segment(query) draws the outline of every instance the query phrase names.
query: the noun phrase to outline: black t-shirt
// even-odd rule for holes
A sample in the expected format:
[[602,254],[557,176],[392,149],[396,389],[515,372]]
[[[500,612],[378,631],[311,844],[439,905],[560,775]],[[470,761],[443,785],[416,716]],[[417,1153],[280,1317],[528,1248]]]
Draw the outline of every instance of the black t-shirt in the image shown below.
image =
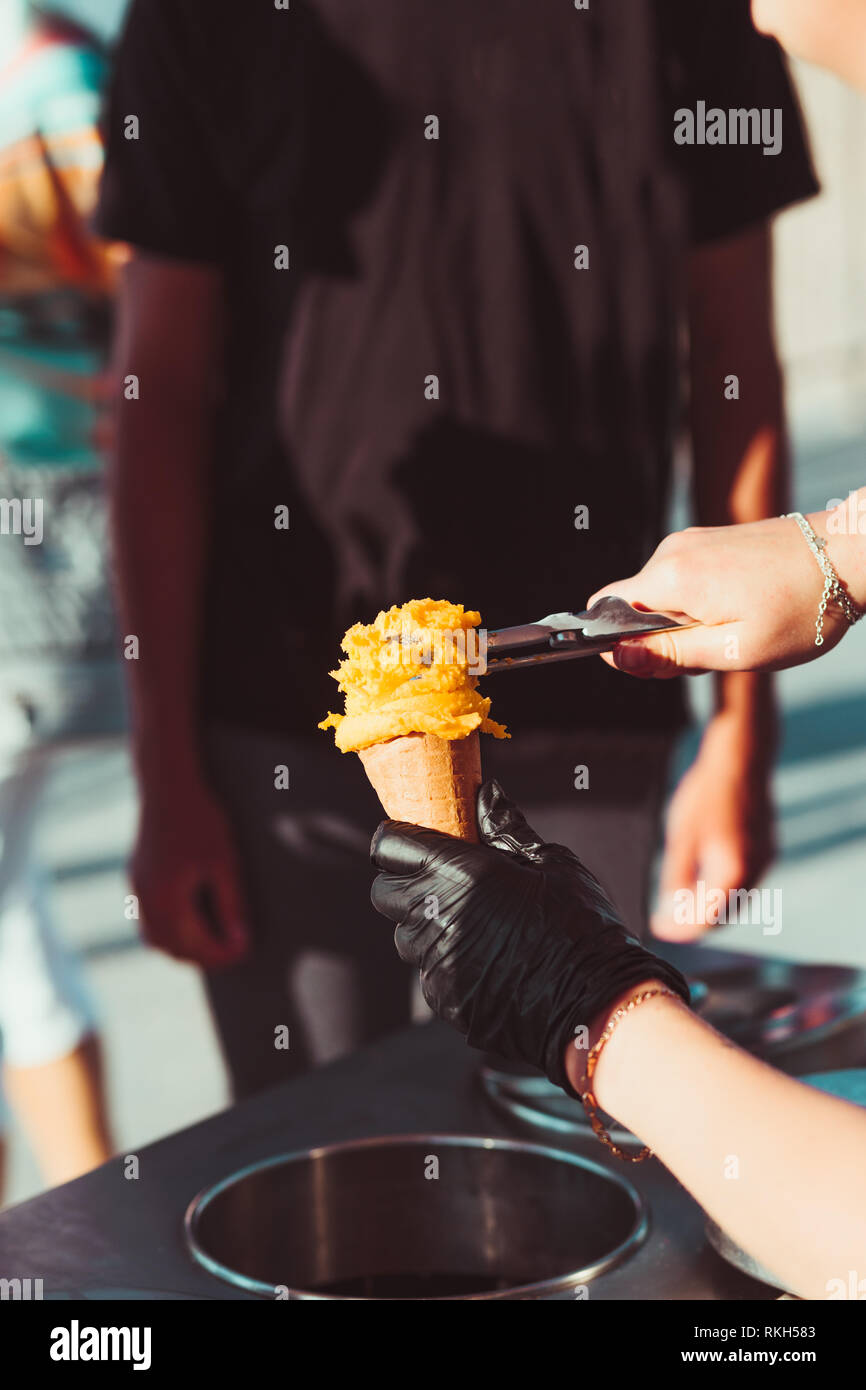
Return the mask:
[[[390,604],[428,595],[478,607],[490,628],[582,606],[595,587],[638,569],[662,535],[673,439],[679,420],[681,290],[688,246],[734,233],[816,190],[797,110],[778,47],[753,31],[745,0],[595,0],[586,11],[559,0],[299,0],[285,10],[266,0],[134,0],[120,49],[106,124],[108,154],[98,224],[101,232],[157,255],[223,267],[229,312],[226,374],[213,459],[207,612],[202,652],[202,712],[251,727],[308,732],[336,699],[329,677],[344,628]],[[490,679],[496,715],[512,725],[675,727],[683,715],[676,685],[631,682],[596,660]],[[677,145],[674,112],[701,102],[721,108],[782,108],[783,147]],[[274,526],[278,507],[289,507],[289,529]]]

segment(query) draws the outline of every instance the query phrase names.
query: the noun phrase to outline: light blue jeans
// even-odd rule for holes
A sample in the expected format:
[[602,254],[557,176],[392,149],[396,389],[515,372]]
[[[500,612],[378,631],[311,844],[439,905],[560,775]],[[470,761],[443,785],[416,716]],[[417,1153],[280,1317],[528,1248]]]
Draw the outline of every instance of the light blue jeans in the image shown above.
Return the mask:
[[[39,862],[36,833],[53,767],[65,749],[91,741],[95,723],[107,724],[106,717],[95,720],[93,710],[113,707],[119,678],[116,661],[102,664],[46,661],[5,662],[0,671],[0,1061],[17,1067],[42,1065],[69,1054],[96,1028],[97,1013],[76,954],[66,946],[52,912],[49,879]],[[3,1119],[0,1097],[0,1129]]]

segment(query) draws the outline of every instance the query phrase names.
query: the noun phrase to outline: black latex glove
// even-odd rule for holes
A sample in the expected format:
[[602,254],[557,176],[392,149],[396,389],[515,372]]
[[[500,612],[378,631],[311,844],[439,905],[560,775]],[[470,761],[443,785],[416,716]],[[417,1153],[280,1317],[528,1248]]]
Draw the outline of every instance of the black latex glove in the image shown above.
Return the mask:
[[542,842],[496,781],[488,781],[478,792],[479,845],[405,823],[385,820],[376,831],[371,848],[372,863],[381,871],[371,890],[375,909],[398,923],[394,938],[401,958],[419,969],[424,998],[438,1017],[456,1026],[472,1046],[531,1063],[572,1095],[565,1068],[566,1049],[580,1025],[587,1027],[625,991],[647,979],[659,979],[689,1002],[689,987],[680,972],[642,947],[627,931],[597,880],[566,847]]

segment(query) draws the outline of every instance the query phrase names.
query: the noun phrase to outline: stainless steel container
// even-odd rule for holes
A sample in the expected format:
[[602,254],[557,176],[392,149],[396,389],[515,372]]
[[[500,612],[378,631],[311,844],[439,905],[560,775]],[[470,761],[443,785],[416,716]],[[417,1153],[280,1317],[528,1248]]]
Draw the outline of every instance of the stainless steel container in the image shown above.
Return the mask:
[[621,1176],[576,1155],[529,1143],[463,1135],[421,1134],[356,1140],[278,1157],[239,1171],[196,1196],[185,1216],[185,1232],[190,1253],[207,1271],[236,1286],[270,1298],[500,1300],[575,1298],[593,1278],[626,1258],[645,1238],[649,1222],[639,1193]]

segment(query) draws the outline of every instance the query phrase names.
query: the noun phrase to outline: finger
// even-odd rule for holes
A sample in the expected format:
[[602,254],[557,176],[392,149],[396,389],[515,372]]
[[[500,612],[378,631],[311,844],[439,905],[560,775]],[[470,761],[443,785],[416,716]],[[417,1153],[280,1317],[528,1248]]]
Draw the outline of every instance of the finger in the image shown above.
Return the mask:
[[424,909],[430,908],[434,916],[438,907],[438,902],[435,894],[424,890],[414,875],[403,876],[395,874],[380,873],[373,881],[370,896],[373,907],[381,915],[396,923],[403,921],[420,907],[423,915]]
[[751,888],[751,876],[740,847],[734,840],[716,837],[703,842],[696,851],[691,875],[678,884],[674,882],[675,869],[668,880],[660,902],[658,920],[653,922],[653,933],[663,939],[677,941],[692,940],[725,922],[729,894],[739,888]]
[[176,908],[169,925],[176,953],[183,959],[193,961],[209,969],[221,969],[236,963],[246,954],[249,946],[249,936],[241,903],[237,874],[232,863],[228,860],[215,864],[190,868],[178,884],[175,898]]
[[587,601],[585,606],[587,610],[591,608],[601,599],[607,597],[620,597],[632,603],[630,595],[639,577],[638,575],[616,581],[596,591]]
[[665,567],[651,562],[638,574],[611,583],[596,591],[586,603],[587,610],[602,598],[615,597],[623,599],[634,607],[648,611],[679,612],[680,603]]
[[559,843],[546,841],[528,822],[519,807],[510,799],[496,780],[492,779],[483,785],[478,794],[478,821],[481,838],[486,846],[507,854],[525,870],[548,866],[565,867],[580,880],[583,894],[594,897],[596,909],[619,923],[620,919],[591,873],[570,848]]
[[241,888],[238,871],[234,865],[224,864],[210,868],[208,878],[208,885],[214,908],[215,922],[204,921],[206,927],[215,927],[215,935],[218,945],[225,950],[226,961],[240,960],[248,953],[251,939],[246,908]]
[[150,944],[176,959],[198,965],[205,969],[220,969],[232,963],[225,950],[206,929],[194,904],[190,901],[179,900],[170,907],[164,905],[160,913],[147,919],[144,924],[144,935]]
[[404,963],[422,971],[429,948],[440,938],[442,929],[439,923],[421,918],[421,922],[403,922],[397,925],[394,932],[394,941],[399,957]]
[[534,859],[544,847],[544,840],[529,824],[519,807],[509,798],[497,780],[491,778],[478,790],[477,815],[480,836],[484,844],[512,854],[516,852]]
[[675,943],[686,943],[697,940],[707,932],[707,923],[702,920],[696,920],[683,904],[685,900],[680,898],[680,906],[669,911],[669,906],[661,902],[651,918],[651,933],[657,940]]
[[455,857],[461,857],[467,851],[476,847],[449,835],[405,822],[386,820],[379,825],[372,839],[370,852],[373,865],[382,872],[406,876],[422,872],[434,860],[442,862]]
[[652,933],[661,940],[682,941],[690,940],[703,933],[704,924],[695,922],[692,906],[697,900],[695,891],[699,868],[697,843],[692,835],[677,829],[671,829],[668,834],[662,861],[657,905],[651,920]]
[[400,958],[406,963],[421,968],[428,948],[434,944],[442,934],[443,925],[438,916],[439,903],[435,895],[429,893],[419,912],[411,881],[393,875],[381,874],[374,881],[371,890],[371,901],[376,911],[396,924],[394,940]]
[[[719,837],[708,840],[702,847],[700,858],[700,877],[710,891],[727,897],[728,893],[739,888],[749,888],[753,886],[752,877],[746,856],[737,843]],[[709,925],[716,925],[716,919],[711,912],[707,919]]]
[[180,922],[176,938],[174,954],[180,959],[193,963],[207,970],[222,970],[235,963],[237,954],[222,942],[214,938],[201,920],[195,908],[191,906],[189,911]]
[[618,644],[606,658],[609,664],[626,673],[644,679],[668,679],[679,675],[745,669],[746,664],[741,654],[738,624],[722,624],[717,626],[701,626],[680,630],[671,630],[640,638],[632,638]]

